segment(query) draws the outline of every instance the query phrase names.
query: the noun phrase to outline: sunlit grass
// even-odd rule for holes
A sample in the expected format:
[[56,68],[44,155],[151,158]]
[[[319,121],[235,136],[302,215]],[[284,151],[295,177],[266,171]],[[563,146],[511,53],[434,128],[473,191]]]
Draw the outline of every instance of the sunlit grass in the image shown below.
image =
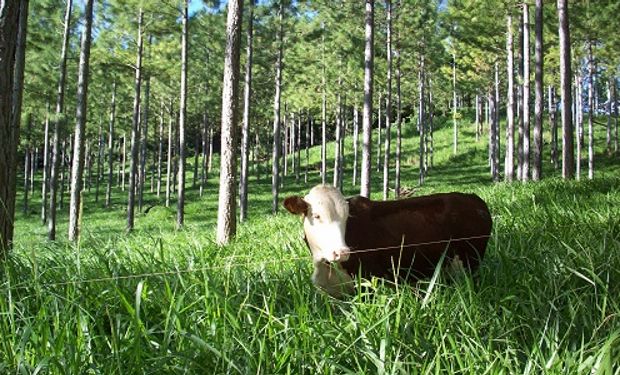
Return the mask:
[[[436,133],[435,163],[424,186],[417,187],[417,140],[407,124],[402,185],[416,188],[416,195],[440,191],[463,190],[476,192],[488,202],[494,218],[493,235],[482,267],[473,278],[424,280],[416,285],[387,285],[373,279],[353,297],[339,302],[316,290],[310,283],[311,266],[308,251],[303,243],[299,218],[283,213],[271,216],[270,176],[264,170],[260,181],[250,180],[250,220],[239,225],[235,242],[222,248],[214,242],[217,185],[212,177],[203,198],[190,188],[184,230],[174,230],[175,207],[165,208],[162,200],[147,194],[148,214],[138,213],[135,232],[125,234],[124,193],[115,189],[113,208],[106,210],[87,192],[80,244],[48,243],[35,211],[28,215],[18,214],[15,250],[3,267],[0,292],[0,373],[274,373],[366,373],[370,374],[453,373],[552,373],[619,373],[620,343],[620,180],[617,156],[596,155],[601,169],[594,181],[565,182],[553,176],[540,183],[491,184],[486,161],[486,141],[474,142],[473,134],[463,128],[459,155],[452,156],[450,123]],[[303,162],[300,182],[292,175],[285,179],[282,195],[304,192],[320,178],[313,168],[308,187],[303,182]],[[348,169],[344,183],[345,194],[356,194]],[[380,198],[380,176],[374,171],[373,197]],[[60,215],[59,238],[66,235],[66,216]],[[318,149],[312,149],[311,162],[318,166]],[[345,166],[350,169],[353,159],[348,153]],[[551,165],[544,164],[548,174],[556,173]]]

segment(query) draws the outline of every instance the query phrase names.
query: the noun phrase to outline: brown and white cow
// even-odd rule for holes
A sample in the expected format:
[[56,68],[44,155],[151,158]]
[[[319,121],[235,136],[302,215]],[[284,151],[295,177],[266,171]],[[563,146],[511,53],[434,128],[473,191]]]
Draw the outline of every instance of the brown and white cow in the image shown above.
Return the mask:
[[487,206],[483,200],[474,194],[446,193],[392,201],[373,201],[361,196],[345,199],[338,189],[326,185],[317,185],[305,197],[293,196],[284,199],[284,207],[291,213],[303,215],[303,224],[306,242],[312,253],[314,268],[313,283],[333,296],[337,297],[354,292],[353,278],[359,274],[364,278],[377,277],[389,279],[399,278],[413,280],[432,276],[444,252],[446,261],[470,270],[476,270],[484,254],[492,226],[492,220]]

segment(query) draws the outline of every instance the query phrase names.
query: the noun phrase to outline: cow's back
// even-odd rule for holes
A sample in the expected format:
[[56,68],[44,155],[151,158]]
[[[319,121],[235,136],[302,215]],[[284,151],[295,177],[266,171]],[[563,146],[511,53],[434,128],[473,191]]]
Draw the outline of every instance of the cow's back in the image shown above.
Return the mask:
[[467,268],[475,270],[484,254],[492,225],[491,217],[487,205],[477,195],[458,193],[445,193],[394,201],[377,202],[361,197],[354,197],[349,200],[349,217],[346,230],[346,243],[351,249],[351,257],[341,265],[352,275],[361,272],[364,277],[374,276],[392,278],[397,270],[400,277],[416,279],[431,276],[445,250],[447,259],[459,258]]

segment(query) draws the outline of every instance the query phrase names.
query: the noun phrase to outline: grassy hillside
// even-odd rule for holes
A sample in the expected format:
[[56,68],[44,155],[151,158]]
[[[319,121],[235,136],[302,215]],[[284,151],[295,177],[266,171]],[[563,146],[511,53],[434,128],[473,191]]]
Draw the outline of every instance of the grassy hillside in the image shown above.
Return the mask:
[[[489,203],[495,223],[486,257],[476,278],[424,280],[416,285],[387,286],[375,279],[366,283],[372,287],[344,301],[334,300],[312,287],[310,255],[302,240],[300,219],[284,213],[271,216],[270,176],[265,166],[260,179],[250,179],[250,221],[239,226],[237,240],[223,249],[213,244],[217,206],[217,181],[212,177],[203,199],[192,188],[187,196],[186,229],[174,231],[174,209],[147,193],[147,206],[154,205],[148,214],[138,214],[135,233],[125,234],[124,192],[115,191],[113,209],[104,210],[102,202],[94,204],[94,193],[86,193],[81,243],[47,242],[36,212],[18,215],[15,250],[2,271],[0,293],[0,373],[106,374],[154,373],[382,373],[558,373],[619,373],[620,339],[620,162],[598,150],[594,181],[563,182],[546,159],[544,169],[545,179],[542,183],[491,184],[486,161],[486,139],[475,143],[472,124],[463,125],[459,155],[452,156],[451,125],[446,123],[436,131],[434,164],[423,187],[417,187],[417,140],[410,124],[405,126],[403,185],[415,189],[415,195],[455,190],[476,192]],[[296,182],[294,176],[286,177],[282,195],[305,192],[318,181],[319,149],[312,149],[310,183]],[[353,195],[360,189],[351,185],[352,147],[348,138],[344,194]],[[373,172],[373,197],[380,198],[381,174]],[[60,215],[59,235],[66,233],[66,216]]]

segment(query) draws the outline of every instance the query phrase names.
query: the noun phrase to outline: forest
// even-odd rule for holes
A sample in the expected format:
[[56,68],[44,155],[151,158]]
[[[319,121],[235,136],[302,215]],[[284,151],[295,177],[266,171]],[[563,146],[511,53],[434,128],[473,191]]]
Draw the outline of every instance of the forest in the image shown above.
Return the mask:
[[[400,374],[435,373],[620,374],[620,159],[618,147],[618,91],[620,72],[620,2],[613,0],[150,0],[16,0],[0,2],[0,373],[98,374],[119,373],[355,373]],[[281,206],[285,196],[306,194],[316,184],[333,185],[348,197],[359,195],[380,201],[456,191],[476,193],[488,204],[494,222],[485,257],[476,274],[455,278],[440,272],[414,283],[392,283],[378,278],[360,279],[355,294],[337,300],[311,284],[312,262],[304,240],[302,223]]]

